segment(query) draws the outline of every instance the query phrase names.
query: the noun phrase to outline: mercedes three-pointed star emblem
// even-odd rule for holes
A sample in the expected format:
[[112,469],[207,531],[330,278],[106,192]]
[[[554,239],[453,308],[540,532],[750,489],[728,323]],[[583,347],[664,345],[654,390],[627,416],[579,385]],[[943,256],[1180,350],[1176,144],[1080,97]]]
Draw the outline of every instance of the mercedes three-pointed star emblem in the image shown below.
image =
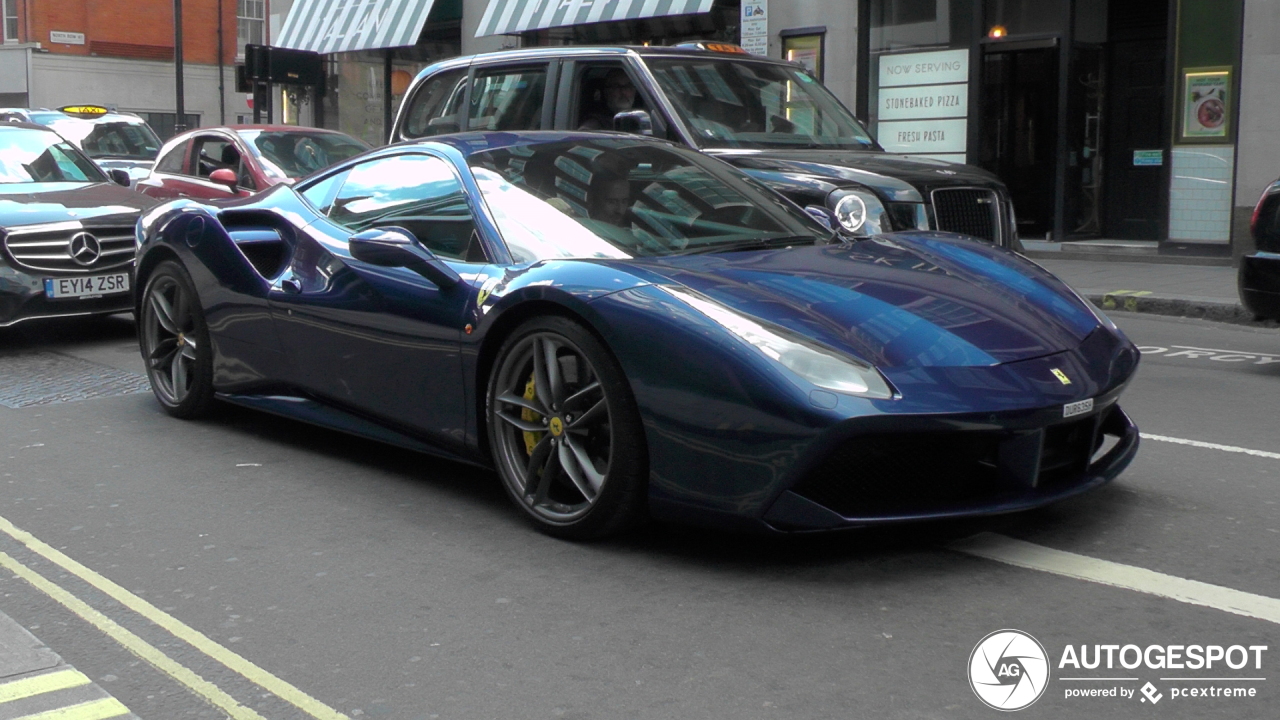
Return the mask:
[[101,254],[101,246],[99,241],[94,235],[82,231],[72,236],[68,244],[68,254],[78,264],[86,267],[90,266],[98,260]]

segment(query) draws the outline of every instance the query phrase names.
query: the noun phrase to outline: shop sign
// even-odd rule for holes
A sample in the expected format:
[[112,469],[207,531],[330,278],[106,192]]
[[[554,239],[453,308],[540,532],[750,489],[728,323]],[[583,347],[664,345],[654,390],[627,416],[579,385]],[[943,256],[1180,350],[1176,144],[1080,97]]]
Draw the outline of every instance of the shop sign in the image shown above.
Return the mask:
[[968,117],[968,84],[952,84],[909,87],[898,87],[882,88],[879,93],[879,108],[878,117],[881,121],[890,120],[939,118],[950,117]]
[[50,31],[50,43],[65,44],[84,45],[86,41],[86,37],[84,33],[59,31]]
[[1133,150],[1133,166],[1163,166],[1163,150]]
[[879,123],[877,136],[880,144],[887,152],[919,154],[937,154],[964,153],[967,145],[967,121],[963,119],[940,119],[938,120],[919,120],[884,122]]
[[879,88],[933,84],[967,83],[969,79],[969,49],[885,55],[879,57]]
[[768,55],[768,0],[748,0],[741,3],[741,16],[740,29],[741,45],[748,53],[760,55]]

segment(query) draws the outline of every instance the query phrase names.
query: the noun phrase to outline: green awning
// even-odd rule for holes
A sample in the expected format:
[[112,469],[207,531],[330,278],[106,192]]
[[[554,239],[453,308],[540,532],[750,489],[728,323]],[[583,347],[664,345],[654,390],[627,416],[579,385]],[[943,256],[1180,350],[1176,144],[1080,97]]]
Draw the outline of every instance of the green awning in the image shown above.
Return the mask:
[[416,44],[433,6],[433,0],[297,0],[290,9],[278,39],[272,45],[321,53],[332,53],[409,46]]
[[714,0],[490,0],[476,32],[476,37],[516,33],[547,28],[654,17],[706,13],[711,11]]

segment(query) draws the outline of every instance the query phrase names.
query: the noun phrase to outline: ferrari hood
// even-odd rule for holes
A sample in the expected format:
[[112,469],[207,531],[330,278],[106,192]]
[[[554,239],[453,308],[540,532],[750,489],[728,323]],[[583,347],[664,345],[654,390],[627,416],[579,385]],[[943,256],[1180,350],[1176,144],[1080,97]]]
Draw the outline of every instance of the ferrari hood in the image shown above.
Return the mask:
[[665,280],[760,321],[786,328],[884,368],[988,366],[1040,357],[1075,348],[1101,323],[1092,311],[1055,277],[1020,257],[970,241],[927,233],[885,236],[857,243],[717,254],[681,256],[637,261]]

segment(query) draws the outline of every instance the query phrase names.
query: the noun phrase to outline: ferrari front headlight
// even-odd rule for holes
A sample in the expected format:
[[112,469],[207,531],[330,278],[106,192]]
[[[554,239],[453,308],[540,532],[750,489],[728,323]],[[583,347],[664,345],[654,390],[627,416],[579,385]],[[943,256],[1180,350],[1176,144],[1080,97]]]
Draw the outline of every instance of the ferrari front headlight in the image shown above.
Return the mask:
[[839,354],[798,337],[766,327],[762,323],[704,297],[683,289],[666,287],[667,291],[756,348],[765,355],[813,385],[837,392],[878,399],[892,399],[894,393],[882,375],[872,366]]

